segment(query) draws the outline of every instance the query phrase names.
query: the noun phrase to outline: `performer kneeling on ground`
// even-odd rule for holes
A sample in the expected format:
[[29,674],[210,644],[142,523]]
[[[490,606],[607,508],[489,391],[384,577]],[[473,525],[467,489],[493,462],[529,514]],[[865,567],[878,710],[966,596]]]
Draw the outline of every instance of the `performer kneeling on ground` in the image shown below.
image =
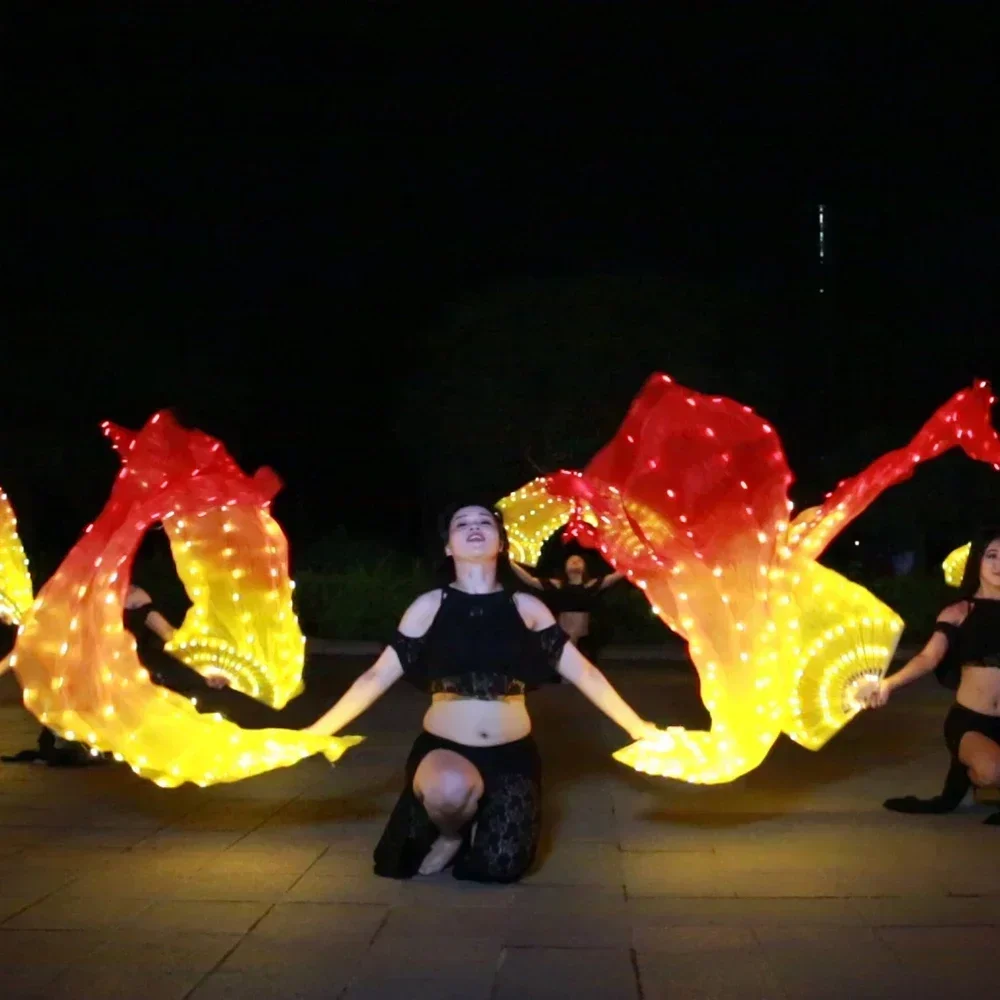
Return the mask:
[[309,731],[333,735],[353,721],[403,675],[433,697],[406,764],[406,784],[374,853],[374,873],[399,879],[440,871],[453,861],[455,878],[488,882],[510,882],[522,877],[534,860],[540,833],[541,767],[525,702],[525,691],[563,676],[635,740],[654,735],[656,727],[642,720],[623,700],[604,677],[569,641],[547,607],[536,597],[504,586],[509,569],[506,535],[500,515],[489,506],[465,505],[449,509],[439,526],[447,557],[454,563],[452,583],[422,595],[404,612],[396,635],[377,660]]
[[[962,584],[963,599],[944,609],[938,618],[934,633],[925,647],[899,671],[883,680],[870,697],[869,707],[884,707],[892,692],[933,671],[944,686],[956,689],[956,700],[945,720],[944,737],[953,758],[942,793],[930,799],[920,799],[913,796],[889,799],[883,804],[890,810],[907,813],[948,813],[961,804],[972,785],[982,788],[1000,785],[1000,530],[990,530],[971,547]],[[1000,825],[1000,811],[985,819],[986,824]]]
[[[139,660],[149,671],[151,679],[156,683],[182,693],[188,693],[206,685],[216,689],[229,686],[222,676],[201,679],[199,675],[166,652],[164,645],[172,636],[175,630],[168,620],[156,609],[149,594],[139,586],[131,585],[126,595],[123,619],[124,627],[135,636]],[[12,755],[0,758],[4,763],[37,763],[57,767],[83,766],[109,762],[111,754],[94,754],[82,743],[65,739],[43,726],[38,737],[37,748],[24,750]]]

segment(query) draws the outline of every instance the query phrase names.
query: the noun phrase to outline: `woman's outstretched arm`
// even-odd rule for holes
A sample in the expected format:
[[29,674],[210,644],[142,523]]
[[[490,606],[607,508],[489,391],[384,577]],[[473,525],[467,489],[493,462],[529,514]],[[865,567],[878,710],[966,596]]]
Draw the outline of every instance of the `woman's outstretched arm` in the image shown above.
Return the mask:
[[[390,645],[385,648],[371,667],[359,676],[335,704],[319,719],[305,730],[308,732],[326,736],[336,734],[375,703],[404,673],[403,666],[395,649]],[[399,632],[409,638],[418,638],[426,634],[440,605],[442,592],[437,590],[421,595],[405,612],[399,624]]]
[[[630,735],[633,740],[654,736],[657,732],[655,725],[642,719],[619,694],[599,669],[595,666],[571,642],[566,642],[562,649],[557,667],[559,674],[581,691],[586,698]],[[537,598],[531,595],[521,594],[517,598],[518,608],[528,627],[536,632],[555,625],[555,620],[550,610]]]
[[[898,671],[880,681],[867,700],[867,707],[874,708],[884,707],[893,692],[932,672],[942,660],[948,651],[949,642],[947,637],[939,632],[935,632],[925,646]],[[967,607],[963,602],[946,608],[938,617],[937,622],[959,626],[967,615]]]
[[544,589],[544,585],[541,580],[537,578],[516,562],[511,559],[510,566],[519,579],[528,586],[534,589],[540,590]]

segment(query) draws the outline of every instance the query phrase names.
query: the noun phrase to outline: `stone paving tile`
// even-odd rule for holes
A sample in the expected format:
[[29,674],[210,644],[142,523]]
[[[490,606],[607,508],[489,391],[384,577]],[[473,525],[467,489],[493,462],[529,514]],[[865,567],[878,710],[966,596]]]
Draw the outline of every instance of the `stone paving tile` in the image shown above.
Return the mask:
[[287,846],[270,851],[235,851],[231,849],[217,855],[207,867],[213,875],[241,877],[248,873],[259,875],[272,875],[287,874],[302,875],[313,868],[323,853],[322,849]]
[[859,915],[859,922],[870,927],[919,927],[988,926],[1000,928],[1000,897],[950,897],[937,895],[923,896],[912,896],[878,899],[856,899],[851,902]]
[[722,956],[743,950],[757,950],[758,944],[751,927],[724,925],[685,925],[666,928],[658,927],[641,927],[636,929],[635,944],[637,951],[645,954],[704,955],[710,960],[716,960],[714,956]]
[[392,935],[382,932],[377,938],[359,965],[346,996],[412,997],[489,996],[503,950],[499,938],[448,938],[437,947],[429,948],[425,938]]
[[684,854],[640,854],[624,853],[622,860],[624,882],[629,898],[664,895],[695,897],[734,897],[737,890],[730,880],[723,877],[724,871],[717,856],[712,852]]
[[625,949],[508,948],[497,973],[493,997],[497,1000],[524,1000],[529,997],[533,1000],[564,1000],[567,996],[579,1000],[637,1000],[639,994],[631,954]]
[[8,865],[0,869],[0,886],[4,895],[37,900],[48,895],[69,883],[74,877],[72,872],[66,870],[22,869]]
[[399,938],[445,940],[472,938],[495,938],[498,942],[502,940],[508,929],[511,917],[509,908],[448,906],[442,907],[399,905],[389,909],[387,921],[379,934],[379,938]]
[[520,888],[513,901],[504,943],[514,947],[582,948],[591,947],[626,949],[631,946],[631,925],[622,889],[600,889],[592,887],[549,887],[534,886]]
[[100,899],[88,899],[72,896],[60,890],[4,921],[3,928],[50,930],[83,930],[127,926],[151,904],[149,899],[107,897]]
[[147,874],[134,877],[122,877],[117,875],[112,878],[104,873],[82,875],[58,890],[61,895],[88,902],[92,905],[99,905],[104,899],[135,900],[149,901],[171,899],[186,876],[173,873]]
[[665,954],[661,952],[646,953],[639,951],[636,959],[643,1000],[783,1000],[785,994],[775,973],[760,950],[747,948],[737,951],[724,951],[716,954],[694,953]]
[[218,861],[222,866],[231,865],[234,870],[243,870],[248,866],[265,870],[270,866],[294,867],[303,872],[307,870],[329,850],[318,843],[290,842],[274,842],[265,847],[259,844],[248,843],[245,837],[230,845],[220,856]]
[[39,869],[81,871],[100,868],[117,862],[126,852],[124,848],[110,848],[99,846],[83,846],[59,844],[42,844],[21,848],[16,857],[16,865],[23,869]]
[[364,956],[366,950],[355,941],[345,943],[332,938],[294,941],[269,939],[250,935],[234,948],[195,991],[192,997],[263,997],[278,996],[329,998],[338,996],[351,980]]
[[102,932],[88,931],[61,931],[11,930],[0,928],[0,996],[18,1000],[32,996],[46,996],[48,986],[68,967],[82,960],[103,942],[105,936]]
[[621,886],[624,880],[621,853],[615,844],[557,843],[552,852],[539,860],[533,871],[522,880],[524,884],[584,886]]
[[171,852],[124,853],[99,869],[84,872],[75,879],[74,885],[94,884],[99,889],[103,886],[106,891],[132,891],[138,888],[143,881],[186,877],[204,871],[209,871],[220,855],[216,852],[206,852],[191,850],[180,850]]
[[284,895],[283,902],[308,902],[381,903],[386,905],[398,902],[400,898],[400,886],[398,882],[375,877],[370,873],[360,876],[317,873],[310,871],[297,878]]
[[150,853],[167,854],[220,853],[230,848],[242,838],[238,831],[197,831],[185,830],[169,827],[156,830],[133,846],[130,853],[135,854],[145,854]]
[[345,851],[329,848],[317,857],[307,870],[309,874],[327,877],[362,877],[373,876],[373,861],[371,851]]
[[159,931],[163,933],[182,931],[198,931],[206,933],[245,933],[269,911],[269,904],[265,902],[238,902],[207,900],[171,900],[157,900],[133,919],[132,926],[137,931]]
[[202,831],[247,833],[256,828],[277,812],[279,807],[275,804],[267,801],[255,800],[246,801],[233,799],[227,802],[206,803],[201,807],[174,821],[170,826],[171,831],[184,832]]
[[320,942],[326,947],[333,941],[353,939],[360,948],[368,944],[387,919],[389,908],[379,904],[360,904],[295,902],[277,904],[270,909],[249,935],[248,942],[255,940],[279,941],[288,943]]
[[402,998],[432,998],[436,1000],[493,1000],[493,975],[480,971],[465,977],[461,977],[453,980],[425,979],[414,977],[392,977],[374,976],[353,982],[343,996],[343,1000],[398,1000]]
[[669,934],[672,928],[685,925],[755,927],[763,925],[796,926],[813,925],[856,926],[861,922],[853,900],[845,899],[806,899],[784,898],[768,899],[700,898],[663,897],[629,899],[627,906],[638,944],[642,934]]
[[234,948],[240,939],[238,934],[175,932],[145,933],[141,931],[116,931],[110,939],[63,972],[46,991],[46,997],[126,998],[140,996],[171,1000],[184,997]]
[[128,1000],[139,995],[144,1000],[184,1000],[205,975],[204,970],[179,967],[162,967],[152,970],[142,970],[119,963],[106,965],[93,965],[87,968],[85,978],[81,978],[81,969],[67,969],[46,986],[44,994],[46,1000],[79,1000],[83,996],[89,1000]]
[[966,997],[996,995],[998,936],[996,927],[897,927],[877,929],[876,934],[892,951],[926,996],[947,996]]
[[304,976],[285,966],[279,966],[271,974],[259,971],[239,972],[215,972],[202,981],[185,1000],[271,1000],[330,1000],[335,997],[339,998],[347,982],[338,970]]
[[210,871],[177,878],[167,894],[171,898],[177,900],[208,900],[238,902],[280,902],[301,877],[293,871],[260,873],[249,872],[241,876],[230,874],[219,874]]
[[103,941],[80,959],[81,963],[93,962],[108,965],[131,965],[138,969],[161,967],[201,968],[207,972],[224,960],[244,939],[242,934],[199,930],[187,928],[179,930],[159,929],[143,929],[132,926],[106,935]]
[[0,925],[23,910],[34,904],[37,900],[31,897],[20,897],[0,895]]
[[[523,887],[516,885],[494,884],[480,884],[454,879],[447,872],[432,877],[401,880],[395,883],[398,887],[398,904],[406,906],[425,906],[439,908],[451,906],[460,907],[477,907],[498,909],[509,908]],[[536,886],[530,890],[534,893],[546,891]]]
[[249,849],[258,849],[269,844],[281,843],[313,846],[317,844],[325,848],[332,847],[339,851],[350,852],[368,852],[370,856],[383,831],[388,814],[373,819],[336,821],[332,820],[325,822],[293,821],[276,816],[242,838],[240,842]]
[[761,927],[754,930],[762,951],[782,988],[789,997],[810,997],[838,1000],[845,997],[860,998],[912,995],[916,984],[913,974],[875,934],[870,928],[838,927]]

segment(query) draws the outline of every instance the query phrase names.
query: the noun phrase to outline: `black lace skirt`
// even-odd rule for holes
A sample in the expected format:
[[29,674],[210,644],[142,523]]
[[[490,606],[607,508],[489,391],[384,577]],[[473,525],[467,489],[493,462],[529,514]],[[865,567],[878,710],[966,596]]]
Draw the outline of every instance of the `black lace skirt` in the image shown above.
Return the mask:
[[446,749],[461,755],[476,767],[483,779],[484,792],[453,865],[454,878],[485,882],[512,882],[524,876],[534,860],[539,841],[541,812],[541,761],[533,736],[505,744],[491,747],[465,746],[422,731],[415,742],[406,763],[405,785],[374,853],[374,872],[379,876],[402,879],[413,877],[439,834],[413,790],[413,779],[421,760],[433,750]]

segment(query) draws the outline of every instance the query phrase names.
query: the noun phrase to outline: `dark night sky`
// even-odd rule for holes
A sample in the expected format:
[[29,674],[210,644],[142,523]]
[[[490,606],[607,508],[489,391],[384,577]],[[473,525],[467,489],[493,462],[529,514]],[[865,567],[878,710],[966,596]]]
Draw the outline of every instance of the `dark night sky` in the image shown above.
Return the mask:
[[[816,347],[820,318],[800,313],[732,350],[761,356],[781,387],[778,421],[793,455],[811,446],[795,427],[821,434],[827,407],[863,409],[858,421],[893,413],[910,428],[973,375],[993,376],[999,229],[994,155],[995,37],[984,5],[940,5],[936,19],[867,17],[851,30],[808,13],[784,18],[653,17],[651,5],[585,3],[519,8],[476,4],[479,24],[447,10],[367,3],[336,16],[293,5],[129,4],[116,13],[7,17],[2,25],[7,102],[15,116],[4,142],[5,392],[0,438],[102,453],[96,423],[106,417],[135,425],[163,404],[227,441],[243,462],[276,465],[300,501],[290,531],[322,516],[379,531],[381,520],[406,519],[407,483],[397,468],[407,443],[392,440],[385,402],[425,359],[428,333],[453,301],[502,277],[647,272],[763,291],[775,316],[814,279],[816,203],[828,204],[837,309],[849,334],[835,349]],[[45,489],[25,447],[0,446],[0,481],[39,502]],[[98,503],[111,459],[82,493]],[[842,399],[847,381],[864,399]]]

